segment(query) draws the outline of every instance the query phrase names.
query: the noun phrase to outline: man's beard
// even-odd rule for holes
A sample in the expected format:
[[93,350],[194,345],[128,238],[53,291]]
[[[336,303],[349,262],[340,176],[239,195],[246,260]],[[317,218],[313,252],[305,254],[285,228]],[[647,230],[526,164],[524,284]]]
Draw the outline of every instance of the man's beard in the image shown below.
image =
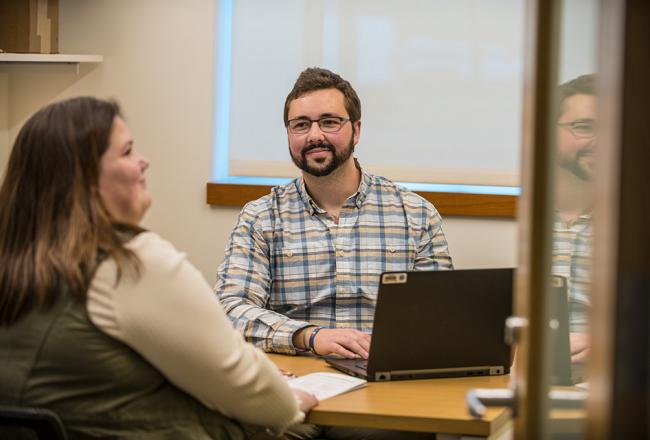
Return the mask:
[[592,179],[593,171],[581,163],[583,156],[589,155],[593,154],[591,152],[587,153],[581,150],[576,153],[574,157],[570,159],[560,158],[560,166],[564,168],[573,174],[580,179],[584,181],[591,181]]
[[[335,148],[329,143],[310,144],[303,149],[300,154],[300,158],[295,156],[290,152],[291,157],[295,165],[303,171],[315,177],[321,177],[329,175],[349,159],[354,151],[354,144],[352,136],[351,137],[348,146],[344,150],[337,154]],[[309,164],[306,156],[309,151],[317,148],[330,150],[331,154],[331,160],[327,157],[315,160],[319,164],[325,163],[328,159],[330,162],[325,167],[314,167]]]

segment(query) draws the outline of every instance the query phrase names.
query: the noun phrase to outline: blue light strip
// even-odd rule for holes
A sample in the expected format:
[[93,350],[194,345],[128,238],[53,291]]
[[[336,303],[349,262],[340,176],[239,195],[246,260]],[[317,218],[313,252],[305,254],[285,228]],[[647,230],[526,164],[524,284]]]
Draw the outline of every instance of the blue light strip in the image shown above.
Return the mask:
[[215,11],[215,22],[217,26],[214,60],[214,78],[213,89],[215,94],[213,98],[214,106],[212,172],[212,181],[220,181],[228,177],[228,157],[230,113],[230,102],[232,54],[232,0],[217,0]]
[[517,196],[521,194],[521,188],[514,186],[500,186],[478,185],[446,184],[426,183],[399,182],[399,184],[413,191],[430,192],[446,192],[455,193],[478,194],[501,195],[508,195]]
[[294,179],[291,178],[273,177],[242,176],[229,176],[217,180],[216,183],[225,184],[257,185],[267,185],[271,186],[282,185],[287,183]]
[[[417,183],[408,182],[396,182],[399,184],[413,191],[426,192],[443,192],[473,194],[504,195],[518,196],[522,193],[520,187],[508,186],[466,185],[452,184]],[[215,183],[228,184],[255,185],[266,185],[273,186],[286,184],[292,180],[291,178],[243,176],[228,176],[223,178],[218,179]]]

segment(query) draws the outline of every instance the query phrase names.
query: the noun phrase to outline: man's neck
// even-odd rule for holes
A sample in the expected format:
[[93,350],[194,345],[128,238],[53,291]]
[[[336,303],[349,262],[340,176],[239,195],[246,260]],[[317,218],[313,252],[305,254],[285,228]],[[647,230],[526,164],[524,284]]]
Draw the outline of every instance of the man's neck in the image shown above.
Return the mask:
[[593,209],[594,200],[593,199],[593,192],[590,181],[586,181],[579,178],[569,171],[560,168],[557,176],[556,199],[556,204],[561,220],[566,224],[570,225],[581,216],[590,213]]
[[318,206],[328,212],[333,219],[337,220],[341,208],[348,198],[358,190],[361,178],[361,171],[356,165],[354,158],[350,157],[347,161],[329,175],[328,176],[318,177],[303,172],[303,177],[307,190],[312,198]]

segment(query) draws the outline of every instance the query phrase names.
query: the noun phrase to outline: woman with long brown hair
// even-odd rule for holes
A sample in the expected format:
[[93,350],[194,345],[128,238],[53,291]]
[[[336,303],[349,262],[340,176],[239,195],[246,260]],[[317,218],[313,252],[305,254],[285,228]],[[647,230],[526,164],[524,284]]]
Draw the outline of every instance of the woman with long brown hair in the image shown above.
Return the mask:
[[33,115],[19,131],[0,190],[0,403],[50,408],[60,416],[71,436],[125,438],[241,438],[264,431],[263,426],[279,434],[303,420],[305,412],[317,403],[313,396],[291,390],[274,365],[260,351],[244,341],[232,327],[208,284],[180,252],[161,237],[138,226],[151,202],[144,175],[149,163],[135,152],[133,141],[116,103],[83,96],[52,104]]

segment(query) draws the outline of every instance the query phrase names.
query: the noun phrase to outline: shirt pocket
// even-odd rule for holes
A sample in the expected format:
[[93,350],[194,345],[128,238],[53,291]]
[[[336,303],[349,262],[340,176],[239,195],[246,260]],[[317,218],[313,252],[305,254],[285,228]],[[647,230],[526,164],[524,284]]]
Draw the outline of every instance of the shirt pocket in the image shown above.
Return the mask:
[[329,243],[323,240],[318,240],[302,243],[298,242],[288,243],[278,249],[273,259],[272,268],[272,282],[269,303],[273,309],[299,309],[317,301],[322,297],[328,296],[333,289],[333,282],[335,278],[335,270],[334,249]]
[[366,255],[363,259],[364,263],[362,266],[365,274],[374,278],[378,281],[378,277],[382,272],[397,271],[404,271],[413,270],[417,251],[414,240],[409,237],[404,239],[392,238],[377,241],[366,245]]

